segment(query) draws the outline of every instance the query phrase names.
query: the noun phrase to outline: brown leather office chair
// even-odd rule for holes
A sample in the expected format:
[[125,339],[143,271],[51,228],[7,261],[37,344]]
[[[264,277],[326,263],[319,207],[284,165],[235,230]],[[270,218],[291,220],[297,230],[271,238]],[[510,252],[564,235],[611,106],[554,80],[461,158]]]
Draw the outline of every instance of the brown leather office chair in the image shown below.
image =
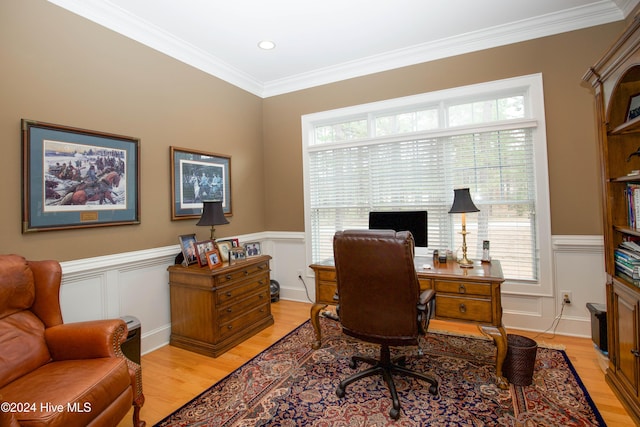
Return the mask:
[[411,233],[386,230],[353,230],[335,233],[333,244],[339,300],[339,319],[344,333],[364,341],[380,344],[380,360],[357,356],[351,356],[350,367],[355,368],[360,361],[370,364],[371,368],[357,373],[341,381],[336,390],[338,397],[343,397],[347,386],[355,381],[374,375],[381,374],[390,391],[393,405],[389,413],[394,420],[400,416],[400,404],[391,373],[398,373],[426,381],[430,384],[429,392],[436,396],[438,392],[438,382],[428,375],[407,369],[404,357],[390,359],[390,346],[417,346],[420,333],[426,333],[434,296],[432,289],[421,293],[414,263],[414,243]]

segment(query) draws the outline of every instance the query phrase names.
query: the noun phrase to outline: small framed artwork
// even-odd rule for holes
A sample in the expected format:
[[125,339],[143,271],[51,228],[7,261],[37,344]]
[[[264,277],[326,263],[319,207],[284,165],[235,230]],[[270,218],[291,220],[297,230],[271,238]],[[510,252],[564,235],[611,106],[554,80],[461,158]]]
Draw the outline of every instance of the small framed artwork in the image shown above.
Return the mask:
[[239,247],[239,239],[235,238],[236,239],[222,239],[217,241],[218,243],[221,242],[229,242],[233,248]]
[[140,224],[140,141],[136,138],[29,120],[22,118],[22,233],[133,224]]
[[223,262],[228,262],[229,260],[229,252],[233,249],[233,245],[231,241],[229,240],[221,240],[216,242],[217,247],[220,253],[221,259],[222,257]]
[[184,258],[184,262],[188,265],[198,262],[198,259],[196,249],[196,239],[195,234],[191,234],[187,235],[183,235],[179,236],[180,245]]
[[229,253],[229,264],[231,265],[241,261],[244,261],[246,258],[246,254],[244,248],[238,247],[237,248],[233,248]]
[[206,240],[204,241],[196,242],[195,246],[196,250],[196,254],[200,267],[204,267],[208,265],[206,254],[214,249],[215,249],[215,242],[212,240]]
[[627,108],[626,121],[629,121],[636,118],[636,117],[640,116],[640,93],[630,96],[629,103]]
[[244,246],[245,252],[247,257],[251,257],[261,255],[261,246],[260,242],[249,242],[244,244]]
[[206,257],[209,268],[213,270],[222,266],[222,260],[220,254],[217,249],[214,249],[206,253]]
[[203,201],[210,200],[222,200],[223,211],[226,217],[232,215],[231,185],[231,157],[224,155],[170,146],[171,185],[171,220],[196,219],[202,215]]

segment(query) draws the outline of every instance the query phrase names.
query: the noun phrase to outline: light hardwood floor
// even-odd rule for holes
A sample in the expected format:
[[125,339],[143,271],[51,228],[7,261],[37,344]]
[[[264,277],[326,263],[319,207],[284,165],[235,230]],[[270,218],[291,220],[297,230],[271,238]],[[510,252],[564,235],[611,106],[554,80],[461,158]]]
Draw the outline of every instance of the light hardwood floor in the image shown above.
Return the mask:
[[[217,358],[211,358],[168,345],[142,356],[143,388],[146,400],[141,412],[142,418],[151,426],[239,367],[308,319],[311,304],[281,300],[271,305],[275,324],[245,341]],[[590,339],[562,336],[548,333],[535,338],[538,343],[564,347],[566,352],[608,426],[630,426],[634,423],[604,380],[604,375],[592,343]],[[431,320],[430,329],[469,334],[479,334],[477,326],[468,324]],[[509,329],[507,333],[515,333],[532,338],[539,334]],[[117,427],[131,426],[131,411]]]

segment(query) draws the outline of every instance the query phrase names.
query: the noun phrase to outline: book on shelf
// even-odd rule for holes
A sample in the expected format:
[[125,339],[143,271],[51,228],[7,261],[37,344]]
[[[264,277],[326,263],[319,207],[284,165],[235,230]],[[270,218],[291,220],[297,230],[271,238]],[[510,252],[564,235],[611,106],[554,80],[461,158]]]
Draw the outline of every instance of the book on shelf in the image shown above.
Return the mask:
[[637,287],[640,287],[640,279],[636,278],[634,278],[631,276],[621,271],[616,268],[616,275],[624,279],[628,282],[632,284]]
[[614,259],[616,272],[624,276],[628,276],[634,283],[640,279],[640,245],[639,245],[633,241],[622,241],[614,251]]
[[628,251],[631,251],[640,255],[640,246],[639,244],[632,240],[626,240],[621,242],[618,249],[624,249]]
[[640,184],[634,183],[629,183],[626,185],[625,194],[627,203],[628,217],[628,226],[633,229],[640,229]]

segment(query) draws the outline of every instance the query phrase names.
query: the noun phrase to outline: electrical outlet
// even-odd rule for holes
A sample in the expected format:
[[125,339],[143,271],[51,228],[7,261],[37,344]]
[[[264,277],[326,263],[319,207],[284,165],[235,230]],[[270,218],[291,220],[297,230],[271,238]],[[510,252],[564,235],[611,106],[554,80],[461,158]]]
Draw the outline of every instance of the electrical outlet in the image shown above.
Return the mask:
[[564,290],[565,291],[561,291],[562,298],[562,302],[566,304],[571,304],[572,300],[573,300],[572,295],[572,293],[573,292]]

